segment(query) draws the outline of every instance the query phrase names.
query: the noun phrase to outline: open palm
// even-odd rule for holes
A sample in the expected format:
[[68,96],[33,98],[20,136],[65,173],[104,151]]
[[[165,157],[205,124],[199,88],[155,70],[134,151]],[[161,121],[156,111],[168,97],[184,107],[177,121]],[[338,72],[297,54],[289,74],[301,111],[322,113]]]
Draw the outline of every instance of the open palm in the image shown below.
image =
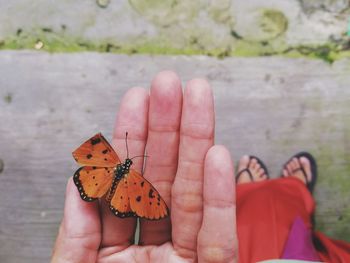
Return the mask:
[[[221,146],[214,146],[214,109],[212,92],[208,83],[202,79],[189,80],[183,96],[180,80],[175,73],[166,71],[158,74],[152,82],[150,94],[143,88],[133,88],[126,93],[122,100],[113,135],[113,145],[121,159],[126,158],[125,139],[125,131],[129,133],[128,141],[130,157],[143,154],[147,148],[147,162],[144,176],[154,185],[169,206],[171,217],[157,221],[140,220],[140,245],[133,245],[136,222],[135,218],[122,219],[113,215],[105,201],[89,203],[81,199],[71,178],[68,182],[64,215],[52,257],[52,262],[209,262],[237,262],[237,249],[233,169],[231,159],[227,150]],[[134,160],[133,169],[142,170],[142,157]]]

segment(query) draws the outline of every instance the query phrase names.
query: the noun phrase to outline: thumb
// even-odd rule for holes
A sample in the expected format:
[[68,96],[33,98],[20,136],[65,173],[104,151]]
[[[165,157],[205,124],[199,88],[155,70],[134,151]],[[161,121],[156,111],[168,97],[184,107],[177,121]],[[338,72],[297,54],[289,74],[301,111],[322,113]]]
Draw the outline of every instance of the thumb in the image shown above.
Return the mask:
[[91,203],[83,201],[80,197],[78,192],[73,182],[72,178],[70,178],[67,185],[66,192],[66,196],[63,221],[60,226],[58,235],[54,249],[51,262],[53,263],[66,262],[96,262],[97,254],[101,239],[101,228],[98,205],[97,201]]

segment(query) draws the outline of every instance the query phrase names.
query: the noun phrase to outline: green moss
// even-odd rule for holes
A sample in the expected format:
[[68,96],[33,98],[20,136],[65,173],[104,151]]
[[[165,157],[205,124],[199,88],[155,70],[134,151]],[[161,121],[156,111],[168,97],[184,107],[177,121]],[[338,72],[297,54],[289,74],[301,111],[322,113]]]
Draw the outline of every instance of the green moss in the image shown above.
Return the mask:
[[[325,203],[318,203],[319,209],[316,209],[316,217],[317,229],[331,236],[349,241],[350,231],[348,227],[350,223],[350,206],[348,205],[350,185],[349,177],[350,171],[350,157],[345,147],[339,147],[319,144],[316,156],[318,163],[319,170],[318,187],[321,190],[330,192],[332,196],[332,200],[327,200],[323,196],[322,201]],[[331,205],[337,202],[334,200],[338,200],[338,204],[335,208]],[[338,223],[330,225],[329,224],[334,221]],[[315,200],[319,200],[317,194]],[[328,218],[324,218],[326,214]],[[330,216],[332,220],[329,219]]]
[[0,173],[2,173],[4,169],[4,162],[1,158],[0,160]]
[[110,3],[110,0],[96,0],[97,5],[102,8],[106,8]]
[[13,94],[9,93],[8,94],[3,97],[5,98],[3,98],[6,103],[10,104],[12,101],[12,95]]
[[[271,41],[264,41],[258,42],[235,38],[235,40],[232,44],[222,48],[207,48],[197,41],[192,41],[190,39],[180,47],[175,46],[163,36],[156,39],[140,41],[136,41],[128,43],[119,43],[115,40],[113,41],[107,40],[95,42],[70,36],[63,31],[58,33],[49,28],[43,28],[38,30],[30,32],[24,32],[18,28],[17,33],[0,42],[0,49],[11,49],[15,50],[28,49],[37,49],[49,52],[80,52],[85,51],[106,52],[124,54],[141,54],[164,55],[206,55],[221,58],[233,56],[247,57],[256,56],[268,56],[275,55],[291,57],[306,57],[310,58],[321,59],[329,63],[345,57],[350,57],[350,48],[339,48],[333,44],[318,46],[307,46],[287,47],[283,39]],[[348,47],[348,43],[344,46]]]
[[290,48],[286,49],[283,53],[284,53],[288,56],[293,56],[291,57],[300,56],[321,59],[328,63],[330,63],[334,62],[337,53],[340,53],[334,51],[334,46],[333,48],[331,44],[327,45],[313,46],[299,46],[294,48]]
[[191,1],[183,0],[129,0],[131,7],[143,17],[150,21],[154,24],[160,27],[169,27],[180,22],[180,21],[185,22],[184,21],[188,22],[197,16],[201,6],[200,1],[196,0]]
[[[68,37],[50,32],[46,30],[39,30],[29,33],[22,33],[15,36],[10,37],[3,41],[2,45],[0,47],[2,49],[37,49],[44,50],[50,52],[72,52],[89,50],[89,49],[93,50],[97,47],[92,47],[92,46],[77,39],[69,39]],[[37,46],[38,42],[42,42],[43,43],[42,47]]]
[[288,21],[286,17],[281,11],[277,10],[269,9],[264,9],[266,10],[262,10],[262,12],[259,25],[262,32],[266,35],[265,38],[270,39],[278,37],[286,31],[288,27]]
[[211,1],[209,6],[208,7],[208,12],[212,19],[216,22],[221,24],[225,24],[229,26],[232,26],[234,22],[233,20],[234,20],[230,9],[232,4],[231,0],[217,0],[215,1]]

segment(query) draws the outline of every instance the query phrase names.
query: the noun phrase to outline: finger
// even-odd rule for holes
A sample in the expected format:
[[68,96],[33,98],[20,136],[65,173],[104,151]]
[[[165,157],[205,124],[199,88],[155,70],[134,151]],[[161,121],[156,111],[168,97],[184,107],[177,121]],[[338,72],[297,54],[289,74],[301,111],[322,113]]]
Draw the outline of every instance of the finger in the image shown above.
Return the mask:
[[101,239],[101,228],[98,205],[98,202],[87,202],[82,200],[73,182],[72,178],[70,178],[67,185],[64,215],[54,249],[51,262],[55,263],[62,262],[96,262],[97,254]]
[[[149,98],[148,92],[142,88],[133,88],[128,91],[122,99],[115,126],[113,136],[113,146],[116,150],[121,160],[124,161],[126,157],[126,142],[125,140],[126,132],[128,132],[128,148],[130,156],[142,155],[144,152],[147,135],[147,121]],[[102,248],[110,247],[114,247],[113,251],[105,249],[101,252],[106,254],[119,251],[134,243],[134,236],[136,225],[136,218],[120,218],[112,214],[106,201],[102,200],[101,214],[103,227],[102,244]],[[142,158],[135,158],[132,168],[141,172],[142,168]]]
[[204,175],[203,196],[204,205],[203,208],[203,222],[198,237],[198,262],[237,262],[237,244],[236,221],[235,212],[236,208],[235,203],[235,189],[232,160],[228,151],[222,146],[213,146],[208,152],[205,161]]
[[180,134],[180,140],[178,169],[172,190],[172,238],[174,247],[179,255],[188,258],[196,259],[197,241],[197,237],[202,221],[202,192],[203,180],[204,158],[209,148],[213,145],[214,131],[214,112],[213,97],[211,89],[207,81],[200,79],[195,79],[188,83],[184,94]]
[[[145,176],[155,187],[168,205],[170,204],[171,188],[176,172],[178,159],[179,135],[179,130],[181,117],[182,101],[182,91],[180,79],[174,72],[169,71],[165,71],[158,74],[153,81],[151,86],[150,97],[149,120],[147,146],[147,155],[148,155],[145,172]],[[169,217],[160,221],[141,220],[140,244],[149,245],[149,244],[158,245],[170,240],[171,238],[171,225]]]

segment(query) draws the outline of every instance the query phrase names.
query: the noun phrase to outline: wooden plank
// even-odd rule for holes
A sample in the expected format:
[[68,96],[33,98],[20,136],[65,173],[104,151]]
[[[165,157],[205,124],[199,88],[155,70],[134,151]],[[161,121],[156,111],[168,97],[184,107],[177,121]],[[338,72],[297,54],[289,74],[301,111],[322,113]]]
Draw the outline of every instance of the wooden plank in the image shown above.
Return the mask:
[[350,240],[350,185],[349,181],[350,165],[350,88],[350,60],[345,60],[329,65],[317,60],[291,59],[274,57],[268,58],[232,58],[221,60],[206,57],[160,56],[132,56],[89,53],[69,54],[52,54],[33,52],[1,51],[0,57],[0,157],[4,166],[0,176],[0,262],[48,262],[62,214],[65,186],[68,177],[72,175],[77,166],[71,156],[71,151],[85,139],[101,130],[110,139],[117,108],[122,95],[129,88],[135,86],[148,87],[153,76],[159,71],[165,69],[175,70],[185,82],[194,77],[206,77],[213,87],[216,101],[216,142],[227,145],[236,161],[244,153],[255,154],[264,159],[274,177],[279,174],[282,165],[291,155],[300,150],[309,150],[318,158],[320,169],[320,178],[316,191],[318,228],[335,237]]

